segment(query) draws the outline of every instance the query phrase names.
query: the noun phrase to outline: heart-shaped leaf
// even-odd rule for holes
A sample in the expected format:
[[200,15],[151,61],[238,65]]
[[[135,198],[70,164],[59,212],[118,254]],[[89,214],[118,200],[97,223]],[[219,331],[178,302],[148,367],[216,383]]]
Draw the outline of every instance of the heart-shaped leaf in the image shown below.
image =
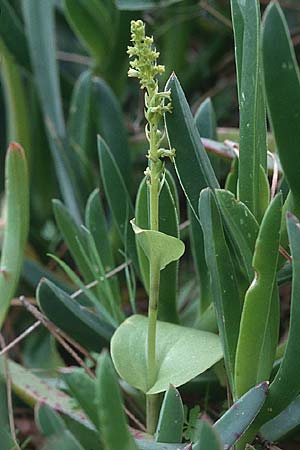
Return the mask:
[[176,261],[183,255],[185,247],[183,242],[177,238],[158,231],[150,230],[146,230],[142,229],[135,224],[134,220],[132,220],[131,223],[136,236],[139,243],[143,249],[146,256],[148,257],[149,261],[155,260],[159,266],[162,271],[167,265],[173,261]]
[[181,326],[158,321],[157,326],[156,351],[157,373],[156,380],[152,387],[148,389],[147,382],[146,345],[148,318],[138,315],[133,315],[121,324],[113,336],[111,343],[111,351],[114,364],[120,376],[133,386],[149,394],[153,394],[166,391],[171,383],[176,387],[184,384],[209,368],[221,359],[223,355],[221,343],[219,337],[215,334]]

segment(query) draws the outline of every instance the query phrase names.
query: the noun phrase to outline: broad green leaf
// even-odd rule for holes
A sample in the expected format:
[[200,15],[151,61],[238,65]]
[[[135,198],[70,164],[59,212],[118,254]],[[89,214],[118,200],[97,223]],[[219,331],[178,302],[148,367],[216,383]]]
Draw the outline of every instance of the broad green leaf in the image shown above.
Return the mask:
[[11,300],[15,292],[19,280],[23,259],[23,255],[27,238],[29,223],[29,185],[27,163],[23,149],[17,143],[11,143],[7,152],[5,164],[5,185],[6,203],[5,226],[0,265],[0,290],[1,294],[0,301],[0,329],[2,326]]
[[79,224],[80,220],[82,204],[81,194],[75,176],[77,166],[75,156],[71,160],[69,150],[66,144],[66,134],[60,90],[58,71],[58,66],[56,58],[55,37],[54,6],[52,2],[41,3],[34,0],[24,0],[22,4],[26,33],[31,59],[47,132],[60,190],[66,204]]
[[198,203],[200,191],[208,186],[214,189],[219,187],[219,185],[210,163],[209,159],[203,147],[200,136],[193,117],[183,91],[175,74],[173,74],[169,79],[165,89],[171,91],[172,105],[172,114],[167,114],[165,118],[170,146],[176,148],[175,168],[184,192],[194,213],[199,221],[198,210]]
[[268,383],[264,382],[251,389],[232,405],[230,409],[214,424],[214,429],[216,429],[220,437],[220,439],[224,448],[231,448],[249,427],[261,409],[265,401],[268,391]]
[[[273,293],[275,286],[280,237],[282,201],[281,195],[277,195],[270,205],[263,219],[255,246],[255,250],[253,258],[253,267],[255,274],[253,281],[246,294],[241,319],[239,337],[236,354],[235,369],[235,384],[236,392],[239,397],[252,387],[263,380],[269,379],[273,361],[267,365],[264,350],[265,341],[268,337],[269,322],[275,318],[271,316],[271,308]],[[272,343],[269,352],[275,356],[277,342]]]
[[[176,323],[179,322],[176,303],[177,297],[177,284],[178,262],[174,261],[167,266],[161,273],[160,284],[160,295],[158,316],[160,320]],[[168,180],[172,183],[171,175],[167,172],[166,177],[159,196],[159,230],[164,233],[179,238],[179,232],[178,215],[176,206]],[[141,182],[136,199],[135,214],[136,222],[141,229],[149,229],[147,194],[147,188],[146,177]],[[140,269],[145,287],[148,293],[149,287],[149,263],[148,259],[140,245],[137,245]]]
[[[1,77],[4,91],[6,108],[7,134],[7,138],[8,142],[17,142],[24,148],[28,163],[30,168],[30,155],[31,151],[30,136],[30,124],[29,120],[27,100],[20,70],[13,58],[6,47],[3,41],[0,38],[1,71]],[[3,17],[4,12],[1,10],[0,18]]]
[[[12,361],[9,361],[9,367],[13,392],[31,407],[38,403],[45,403],[60,414],[68,416],[77,422],[91,429],[91,424],[81,409],[75,407],[72,398],[60,390],[53,387],[44,380],[38,377],[18,364]],[[0,364],[0,379],[5,376],[1,362]]]
[[128,190],[127,189],[123,178],[117,164],[111,151],[103,139],[99,135],[98,140],[98,150],[101,175],[107,200],[120,237],[124,245],[128,257],[131,258],[135,268],[138,269],[138,260],[134,233],[129,221],[134,217],[134,211]]
[[124,124],[124,120],[120,104],[113,91],[105,81],[98,77],[94,77],[92,87],[92,112],[97,132],[101,135],[109,148],[117,165],[126,186],[129,191],[132,183],[132,178],[131,158],[128,145],[127,132]]
[[[115,266],[111,242],[108,236],[109,231],[105,215],[100,196],[100,192],[97,188],[90,195],[86,206],[85,217],[86,226],[92,235],[97,249],[98,254],[101,260],[105,273],[109,273]],[[114,295],[114,299],[117,304],[120,304],[121,300],[117,276],[108,278]]]
[[238,326],[241,314],[241,301],[235,271],[228,246],[227,245],[222,225],[221,218],[216,202],[211,191],[207,189],[201,192],[199,204],[199,214],[204,235],[205,252],[207,264],[210,272],[212,287],[213,301],[216,309],[218,326],[222,342],[226,368],[232,390],[234,393],[234,384],[233,380],[234,374],[235,355],[238,338]]
[[239,255],[244,264],[247,278],[251,281],[253,277],[252,261],[256,240],[258,233],[259,226],[255,218],[245,204],[237,200],[231,192],[224,190],[215,190],[216,196],[222,214],[230,228],[231,232],[233,232],[235,237],[235,242],[239,245],[235,246],[239,249]]
[[263,188],[260,182],[260,164],[266,169],[267,161],[266,130],[266,124],[264,96],[262,91],[260,45],[260,12],[258,0],[253,1],[232,0],[231,3],[235,41],[237,72],[239,91],[240,125],[239,170],[239,197],[258,219],[261,215],[258,203],[260,197],[260,193]]
[[84,372],[77,369],[75,371],[63,374],[63,378],[67,385],[72,395],[77,401],[80,407],[84,411],[95,426],[98,429],[99,424],[97,407],[95,399],[95,380],[88,375]]
[[215,429],[206,421],[199,421],[196,427],[194,441],[195,439],[195,444],[193,447],[194,450],[224,450],[219,436]]
[[299,360],[296,356],[299,351],[300,304],[300,223],[293,214],[288,213],[287,220],[287,224],[293,264],[292,298],[291,303],[291,310],[290,329],[287,343],[284,355],[279,369],[273,382],[271,383],[268,397],[259,422],[261,424],[273,418],[285,409],[296,397],[300,391],[300,386],[298,374],[300,369],[300,364]]
[[105,450],[139,450],[134,440],[129,431],[124,412],[123,405],[116,375],[109,356],[106,352],[99,357],[97,370],[96,393],[96,400],[98,408],[99,421],[101,432],[102,440]]
[[161,7],[166,7],[179,2],[183,0],[116,0],[116,4],[119,9],[122,10],[134,10],[132,11],[144,10]]
[[50,436],[57,433],[63,432],[66,428],[65,424],[62,418],[51,408],[46,404],[38,404],[35,410],[35,420],[38,427],[44,436]]
[[174,386],[170,385],[168,390],[166,391],[163,402],[161,407],[160,412],[155,438],[157,442],[161,442],[176,443],[181,442],[183,433],[184,415],[183,405],[181,397],[179,393]]
[[147,317],[135,315],[127,319],[116,331],[111,342],[112,358],[118,374],[133,386],[149,394],[153,394],[167,390],[170,383],[177,387],[185,383],[206,370],[222,358],[222,352],[220,340],[215,334],[158,321],[157,326],[156,351],[157,378],[150,390],[147,385],[146,343],[147,335]]
[[114,330],[112,326],[100,318],[93,312],[85,307],[80,305],[76,299],[72,299],[68,294],[59,288],[52,282],[44,279],[39,285],[37,291],[37,297],[39,305],[41,309],[48,319],[82,345],[89,350],[98,351],[108,342],[112,335]]
[[[24,31],[23,25],[14,8],[9,0],[1,0],[0,30],[0,35],[4,43],[8,50],[13,56],[16,60],[16,62],[27,69],[31,68],[30,67],[30,61],[28,47]],[[24,145],[23,143],[20,144]]]
[[263,425],[260,430],[260,433],[263,438],[271,442],[275,442],[281,439],[288,434],[293,430],[299,426],[300,420],[300,397],[298,396],[295,400],[291,402],[289,406],[285,409],[277,416]]
[[[296,204],[300,203],[300,182],[299,173],[300,169],[299,158],[300,137],[299,132],[300,102],[300,78],[299,69],[294,51],[287,24],[282,11],[277,3],[271,2],[265,13],[263,24],[262,37],[262,44],[263,64],[265,88],[269,115],[279,154],[284,173],[293,195]],[[274,42],[276,42],[276,58],[274,58]]]
[[132,220],[131,223],[137,239],[149,261],[154,262],[158,265],[161,271],[169,264],[174,261],[178,261],[183,254],[185,249],[184,243],[177,238],[158,231],[150,230],[146,230],[142,229],[136,225],[134,220]]

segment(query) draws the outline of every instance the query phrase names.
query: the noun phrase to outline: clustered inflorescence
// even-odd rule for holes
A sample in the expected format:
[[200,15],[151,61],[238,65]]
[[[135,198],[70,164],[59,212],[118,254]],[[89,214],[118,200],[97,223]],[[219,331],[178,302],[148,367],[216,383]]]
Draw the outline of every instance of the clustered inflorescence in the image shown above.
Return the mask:
[[[152,162],[158,163],[160,157],[168,157],[172,159],[176,153],[174,149],[169,150],[159,147],[164,138],[164,133],[161,132],[158,127],[164,113],[171,112],[171,91],[165,91],[159,92],[157,76],[162,74],[166,68],[162,65],[157,64],[159,53],[153,45],[153,37],[145,36],[145,25],[141,20],[131,21],[131,40],[133,44],[128,50],[129,57],[134,58],[130,63],[130,68],[128,72],[128,77],[137,77],[140,81],[141,89],[146,89],[145,98],[145,115],[147,122],[145,130],[147,139],[150,143],[150,148],[148,153],[148,157]],[[148,168],[145,173],[150,176],[150,168]]]

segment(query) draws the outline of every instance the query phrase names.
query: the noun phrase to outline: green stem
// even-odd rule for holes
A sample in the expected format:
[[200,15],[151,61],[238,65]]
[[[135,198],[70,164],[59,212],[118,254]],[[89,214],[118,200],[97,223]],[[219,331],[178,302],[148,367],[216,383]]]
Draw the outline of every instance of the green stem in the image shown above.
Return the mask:
[[[150,261],[150,284],[149,295],[148,318],[147,354],[148,387],[151,388],[155,382],[157,373],[156,360],[156,327],[159,297],[160,277],[160,268],[156,259]],[[156,231],[159,229],[159,199],[160,179],[161,162],[157,156],[157,127],[150,123],[150,148],[149,155],[151,160],[150,197],[150,229]],[[154,434],[157,424],[159,403],[157,395],[149,395],[147,398],[147,430],[149,434]]]

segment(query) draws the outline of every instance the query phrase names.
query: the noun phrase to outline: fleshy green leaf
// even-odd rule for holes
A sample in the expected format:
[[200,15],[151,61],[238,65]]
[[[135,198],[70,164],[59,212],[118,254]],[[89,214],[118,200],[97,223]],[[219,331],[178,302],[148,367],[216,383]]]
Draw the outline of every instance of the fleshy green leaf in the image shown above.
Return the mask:
[[108,56],[111,51],[115,41],[114,28],[117,18],[113,2],[101,1],[103,2],[95,1],[86,2],[83,0],[78,0],[75,2],[72,0],[64,0],[64,8],[66,16],[71,26],[80,39],[87,48],[95,60],[97,65],[102,67],[106,67],[108,60]]
[[177,238],[158,231],[150,230],[146,230],[142,229],[136,225],[134,221],[131,221],[132,226],[137,238],[137,239],[149,261],[156,261],[161,271],[169,264],[174,261],[176,261],[183,255],[185,247],[183,242]]
[[[255,276],[246,294],[241,320],[239,337],[236,354],[235,369],[235,382],[236,392],[238,396],[242,395],[249,389],[261,381],[269,378],[273,363],[272,358],[267,365],[267,359],[264,351],[265,341],[268,337],[269,322],[276,320],[272,315],[272,299],[275,286],[280,237],[282,198],[280,194],[274,198],[267,211],[262,222],[255,247],[255,251],[253,259],[253,267],[255,271]],[[270,343],[269,353],[275,355],[277,341]]]
[[50,450],[54,449],[67,450],[85,450],[71,433],[70,431],[66,430],[65,430],[57,434],[52,436],[47,440],[45,445],[43,446],[42,450]]
[[262,426],[260,430],[260,433],[263,438],[271,442],[275,442],[282,438],[289,433],[294,429],[299,426],[300,420],[300,397],[298,396],[292,403],[277,416]]
[[87,415],[94,425],[95,425],[97,429],[99,424],[97,408],[95,400],[95,380],[88,375],[84,372],[77,370],[69,373],[65,373],[63,377],[72,394],[75,398],[80,406]]
[[161,7],[166,7],[178,2],[183,1],[181,0],[117,0],[116,3],[117,7],[121,10],[134,10],[132,11],[144,10]]
[[[300,106],[300,78],[299,69],[286,22],[282,11],[277,3],[271,2],[265,13],[263,24],[262,37],[262,44],[263,64],[265,87],[269,116],[271,123],[284,173],[293,195],[296,204],[300,204],[300,162],[299,155],[300,139],[299,128]],[[274,59],[274,42],[276,42],[276,56]]]
[[139,450],[134,440],[129,431],[128,425],[127,425],[120,392],[116,375],[112,365],[108,354],[104,353],[99,357],[97,372],[96,399],[98,407],[99,421],[101,429],[102,440],[105,450],[135,450]]
[[123,178],[117,164],[111,151],[103,139],[99,135],[98,140],[98,146],[100,169],[106,196],[108,202],[119,234],[129,258],[131,258],[135,267],[138,268],[138,260],[134,233],[129,222],[134,216],[134,211],[128,190],[127,189]]
[[38,427],[44,436],[50,436],[57,433],[63,432],[66,428],[65,424],[62,418],[51,408],[46,404],[39,404],[35,410],[35,419]]
[[268,397],[260,418],[263,423],[273,418],[287,407],[296,397],[300,390],[300,384],[298,374],[300,370],[300,363],[299,358],[295,357],[299,352],[300,306],[300,223],[294,215],[288,213],[287,220],[287,224],[293,264],[292,298],[291,303],[291,310],[290,329],[287,343],[284,355],[279,369],[273,382],[271,383]]
[[204,421],[199,421],[196,426],[194,441],[195,439],[195,444],[193,447],[194,450],[223,450],[223,446],[222,446],[220,438],[218,434],[212,426],[208,422]]
[[235,199],[234,195],[230,192],[225,190],[216,190],[215,192],[222,214],[226,221],[226,224],[229,224],[231,231],[234,233],[236,246],[238,248],[240,257],[243,261],[247,277],[250,282],[253,277],[252,259],[259,227],[255,218],[251,212],[244,203]]
[[216,309],[218,326],[222,342],[226,367],[231,387],[234,393],[234,384],[233,379],[234,373],[235,355],[238,338],[238,326],[241,314],[241,301],[235,271],[229,250],[226,242],[219,211],[212,193],[209,189],[201,191],[199,206],[199,214],[204,235],[205,251],[206,259],[210,274],[212,286],[213,300]]
[[68,294],[59,288],[52,282],[44,279],[39,285],[37,291],[37,297],[39,305],[44,314],[57,326],[89,350],[98,351],[108,342],[112,335],[114,330],[112,326],[99,318],[99,316],[85,307],[80,305],[76,299],[72,299]]
[[209,159],[203,147],[200,136],[193,117],[183,91],[175,74],[172,74],[166,86],[166,90],[171,90],[172,106],[172,114],[167,114],[165,118],[170,146],[176,149],[175,167],[182,187],[194,213],[199,221],[198,210],[198,203],[200,191],[208,186],[212,188],[218,188],[219,185],[210,163]]
[[[9,361],[9,367],[13,392],[19,396],[23,401],[31,406],[33,406],[38,403],[44,403],[48,405],[56,411],[71,418],[76,422],[78,422],[91,429],[91,424],[81,409],[75,407],[72,398],[63,392],[51,386],[44,380],[38,377],[18,364],[12,361]],[[4,378],[5,376],[2,365],[0,363],[0,378]]]
[[221,344],[218,336],[210,333],[163,322],[157,322],[157,378],[150,390],[147,385],[147,369],[145,348],[147,336],[147,318],[138,315],[134,315],[127,319],[116,331],[111,342],[111,347],[113,362],[120,376],[133,386],[149,394],[153,394],[167,390],[169,385],[180,386],[206,370],[222,358]]
[[260,15],[259,2],[256,0],[247,2],[239,0],[232,0],[231,3],[235,41],[239,95],[240,119],[239,174],[239,197],[259,220],[261,214],[258,203],[260,196],[260,191],[264,189],[260,182],[260,164],[265,168],[267,164],[266,129],[265,107],[261,76],[260,39]]
[[217,430],[224,448],[231,448],[251,424],[261,409],[265,401],[268,391],[268,383],[264,382],[259,385],[251,389],[232,405],[230,409],[214,424],[214,428]]
[[76,222],[79,223],[81,214],[82,204],[81,193],[75,177],[77,165],[74,153],[71,160],[69,150],[66,144],[66,134],[60,88],[58,73],[58,66],[56,58],[55,37],[54,6],[53,2],[38,3],[34,0],[25,0],[22,4],[27,40],[36,81],[51,151],[61,192],[65,202],[75,218]]
[[166,391],[163,402],[161,407],[160,412],[157,428],[155,435],[156,441],[159,442],[176,443],[181,442],[183,430],[184,418],[184,414],[183,405],[180,394],[174,386],[170,385],[169,389]]
[[[92,112],[97,132],[101,135],[109,148],[117,165],[123,180],[129,191],[132,183],[131,175],[132,177],[131,158],[128,145],[127,132],[124,124],[124,120],[120,104],[117,98],[108,84],[106,84],[100,77],[93,77],[92,94]],[[107,48],[104,49],[107,55]]]
[[5,178],[6,210],[4,236],[0,265],[0,290],[1,294],[0,309],[0,327],[1,329],[8,308],[17,286],[22,265],[25,245],[27,238],[29,223],[29,184],[26,158],[23,150],[17,143],[12,143],[8,149],[6,157],[5,168]]

